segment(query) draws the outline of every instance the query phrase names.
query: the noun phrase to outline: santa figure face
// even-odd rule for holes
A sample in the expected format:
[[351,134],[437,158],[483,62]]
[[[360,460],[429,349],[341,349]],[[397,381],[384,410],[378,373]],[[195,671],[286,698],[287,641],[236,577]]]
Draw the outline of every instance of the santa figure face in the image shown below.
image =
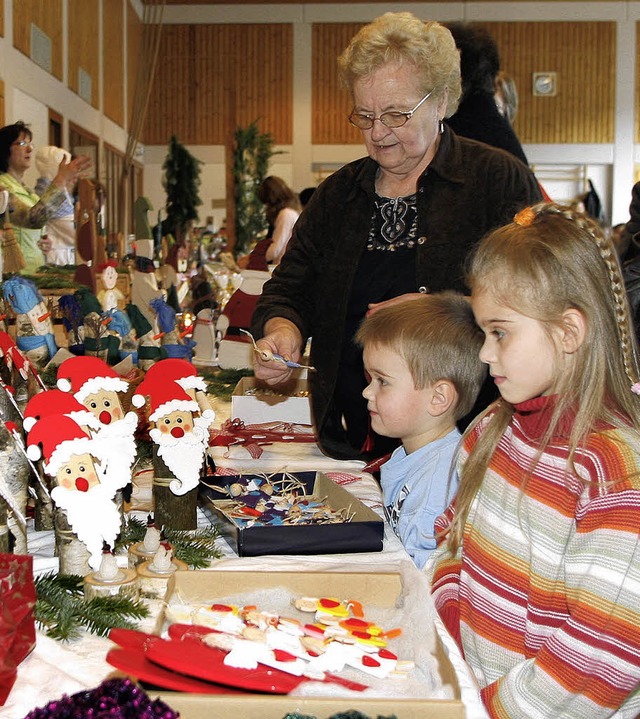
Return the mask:
[[180,439],[192,431],[194,424],[193,415],[190,411],[176,410],[164,416],[156,422],[156,426],[162,435],[169,435],[176,439]]
[[52,333],[53,331],[52,323],[50,318],[50,314],[44,302],[40,302],[35,305],[29,310],[26,312],[26,316],[32,327],[35,335],[42,336]]
[[69,490],[76,490],[80,492],[86,492],[100,483],[92,456],[88,453],[72,455],[67,463],[63,464],[55,475],[55,480],[57,485]]
[[101,390],[89,395],[83,400],[82,404],[97,417],[102,424],[109,424],[123,418],[124,412],[117,392],[112,390]]

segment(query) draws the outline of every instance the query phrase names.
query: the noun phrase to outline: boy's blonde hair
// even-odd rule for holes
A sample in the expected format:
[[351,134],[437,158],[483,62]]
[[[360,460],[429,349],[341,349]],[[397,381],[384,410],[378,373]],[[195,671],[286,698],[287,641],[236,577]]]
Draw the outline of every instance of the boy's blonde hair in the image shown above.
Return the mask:
[[[496,302],[542,323],[551,332],[553,328],[563,328],[563,314],[568,309],[578,310],[586,321],[586,334],[567,373],[557,377],[552,390],[559,398],[538,452],[543,453],[558,430],[560,419],[571,413],[575,418],[568,438],[569,468],[573,472],[573,459],[588,434],[604,423],[614,427],[630,427],[640,432],[640,399],[631,388],[638,384],[637,344],[630,318],[625,289],[615,248],[598,225],[585,215],[554,203],[541,203],[517,214],[512,223],[493,232],[482,240],[471,262],[468,283],[473,293],[488,293]],[[449,545],[454,551],[459,543],[471,503],[482,482],[492,455],[514,412],[514,406],[502,399],[461,470],[456,514],[449,537]],[[535,468],[535,459],[530,468],[523,468],[524,477]]]
[[365,318],[355,336],[355,341],[363,347],[372,346],[388,348],[401,356],[407,364],[416,389],[423,389],[438,380],[448,380],[454,385],[458,395],[458,400],[454,408],[454,416],[456,420],[467,414],[472,408],[486,374],[486,368],[478,357],[483,341],[483,334],[476,324],[468,299],[457,293],[448,291],[430,295],[381,308]]

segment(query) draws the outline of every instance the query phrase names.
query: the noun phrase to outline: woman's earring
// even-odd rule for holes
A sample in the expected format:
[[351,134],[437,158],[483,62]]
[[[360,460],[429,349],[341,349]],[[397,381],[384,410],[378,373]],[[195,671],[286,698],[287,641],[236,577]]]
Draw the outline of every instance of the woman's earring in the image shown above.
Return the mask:
[[444,124],[442,120],[439,120],[439,134],[443,134],[444,130]]

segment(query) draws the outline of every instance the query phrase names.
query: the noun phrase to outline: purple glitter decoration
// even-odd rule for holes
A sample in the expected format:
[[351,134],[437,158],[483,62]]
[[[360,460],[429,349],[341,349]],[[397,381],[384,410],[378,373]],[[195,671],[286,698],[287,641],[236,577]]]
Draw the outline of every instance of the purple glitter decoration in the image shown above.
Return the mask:
[[105,681],[93,690],[82,691],[70,696],[65,695],[61,699],[49,702],[45,707],[33,710],[23,719],[177,719],[180,715],[159,699],[151,700],[144,691],[129,679],[111,679]]

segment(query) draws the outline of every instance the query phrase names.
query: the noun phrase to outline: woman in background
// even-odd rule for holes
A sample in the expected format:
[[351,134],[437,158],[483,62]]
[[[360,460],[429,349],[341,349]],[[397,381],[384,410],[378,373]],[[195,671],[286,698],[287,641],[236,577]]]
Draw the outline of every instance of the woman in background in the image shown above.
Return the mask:
[[55,216],[68,197],[67,193],[71,191],[80,177],[92,164],[88,156],[80,156],[69,161],[62,160],[50,184],[41,197],[25,185],[23,180],[25,173],[31,168],[33,151],[32,132],[25,123],[19,121],[14,124],[0,128],[0,189],[7,189],[10,194],[10,220],[14,227],[14,232],[25,263],[24,272],[30,274],[35,273],[45,262],[45,253],[50,250],[50,244],[42,239],[42,229],[48,220]]
[[265,205],[267,220],[269,224],[269,234],[271,241],[266,251],[266,259],[268,264],[278,265],[285,252],[295,224],[301,212],[301,207],[298,195],[290,188],[282,178],[275,176],[268,176],[259,186],[257,194],[261,202]]

